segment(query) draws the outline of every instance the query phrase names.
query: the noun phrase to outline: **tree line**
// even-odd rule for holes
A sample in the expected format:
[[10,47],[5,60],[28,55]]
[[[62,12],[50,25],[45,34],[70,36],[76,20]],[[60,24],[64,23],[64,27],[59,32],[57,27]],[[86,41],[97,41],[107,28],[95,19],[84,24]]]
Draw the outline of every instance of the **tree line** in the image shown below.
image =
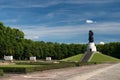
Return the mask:
[[38,41],[34,41],[29,39],[25,39],[24,37],[24,33],[18,29],[4,26],[2,22],[0,22],[0,59],[3,59],[4,55],[9,56],[7,55],[11,55],[15,58],[13,59],[21,60],[25,59],[29,59],[30,56],[36,56],[38,60],[39,59],[44,59],[49,56],[50,56],[54,59],[60,59],[75,55],[81,53],[83,53],[85,51],[86,47],[86,45],[76,44],[66,44],[62,43],[64,44],[50,42]]
[[109,42],[111,43],[107,43],[103,45],[97,45],[97,50],[103,53],[104,54],[115,57],[120,59],[120,42]]
[[[29,59],[30,56],[36,56],[38,60],[39,59],[44,59],[49,56],[53,58],[51,59],[61,59],[85,52],[87,47],[87,44],[70,44],[60,43],[62,44],[58,43],[49,42],[39,41],[34,41],[29,39],[25,39],[24,37],[24,33],[18,29],[4,26],[2,22],[0,22],[0,59],[3,59],[4,55],[11,55],[15,58],[13,59],[20,60],[25,60]],[[116,42],[118,43],[110,43],[103,45],[97,45],[97,47],[99,51],[108,55],[120,58],[120,49],[119,51],[120,47],[120,42]]]

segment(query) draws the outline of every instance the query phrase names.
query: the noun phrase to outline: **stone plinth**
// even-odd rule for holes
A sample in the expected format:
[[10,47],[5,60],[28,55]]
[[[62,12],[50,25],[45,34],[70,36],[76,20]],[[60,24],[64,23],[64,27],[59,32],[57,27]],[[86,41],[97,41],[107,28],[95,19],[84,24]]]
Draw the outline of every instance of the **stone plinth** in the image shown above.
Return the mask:
[[4,56],[4,60],[8,61],[12,61],[13,60],[13,56]]
[[52,60],[51,57],[46,57],[46,61],[51,61]]
[[32,57],[30,57],[30,61],[35,61],[36,63],[36,57],[34,56]]
[[94,52],[98,51],[97,50],[94,42],[90,42],[88,45],[87,51]]

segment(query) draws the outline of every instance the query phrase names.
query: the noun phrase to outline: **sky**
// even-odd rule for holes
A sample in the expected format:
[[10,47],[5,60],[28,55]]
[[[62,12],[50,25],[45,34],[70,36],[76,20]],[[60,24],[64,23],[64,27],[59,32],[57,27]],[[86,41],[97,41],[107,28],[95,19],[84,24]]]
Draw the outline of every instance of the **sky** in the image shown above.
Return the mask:
[[89,30],[92,30],[94,33],[94,42],[97,43],[101,42],[101,41],[106,43],[111,42],[119,42],[120,40],[120,0],[0,0],[0,21],[4,23],[5,26],[9,26],[13,28],[17,28],[21,30],[25,33],[25,38],[34,40],[35,41],[55,42],[62,43],[88,43],[88,34]]

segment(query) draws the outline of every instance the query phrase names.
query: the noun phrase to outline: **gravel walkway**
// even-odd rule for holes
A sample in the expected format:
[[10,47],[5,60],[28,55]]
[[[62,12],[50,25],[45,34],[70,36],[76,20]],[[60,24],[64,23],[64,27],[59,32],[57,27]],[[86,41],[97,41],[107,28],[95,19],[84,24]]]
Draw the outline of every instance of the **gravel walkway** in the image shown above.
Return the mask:
[[92,78],[86,79],[89,80],[120,80],[120,63],[115,65],[114,65],[107,68],[104,69],[106,70],[102,69],[105,71],[99,71],[102,72],[96,75],[91,77]]
[[69,78],[66,80],[120,80],[120,63],[118,64],[116,64],[111,66],[98,69],[94,71],[83,74],[79,74],[74,76],[74,77]]
[[1,78],[0,79],[1,80],[120,80],[119,73],[120,75],[120,63],[118,64],[102,64],[87,66],[75,67],[69,68],[57,69],[44,71],[40,72],[36,72],[28,74],[5,74],[5,76]]

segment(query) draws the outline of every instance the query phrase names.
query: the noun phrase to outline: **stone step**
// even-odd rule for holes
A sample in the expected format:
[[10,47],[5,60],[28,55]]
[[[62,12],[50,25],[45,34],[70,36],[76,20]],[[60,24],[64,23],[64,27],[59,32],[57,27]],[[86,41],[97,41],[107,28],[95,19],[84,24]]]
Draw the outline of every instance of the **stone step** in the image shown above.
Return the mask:
[[83,57],[81,61],[79,62],[88,62],[91,57],[93,53],[94,52],[86,52]]

